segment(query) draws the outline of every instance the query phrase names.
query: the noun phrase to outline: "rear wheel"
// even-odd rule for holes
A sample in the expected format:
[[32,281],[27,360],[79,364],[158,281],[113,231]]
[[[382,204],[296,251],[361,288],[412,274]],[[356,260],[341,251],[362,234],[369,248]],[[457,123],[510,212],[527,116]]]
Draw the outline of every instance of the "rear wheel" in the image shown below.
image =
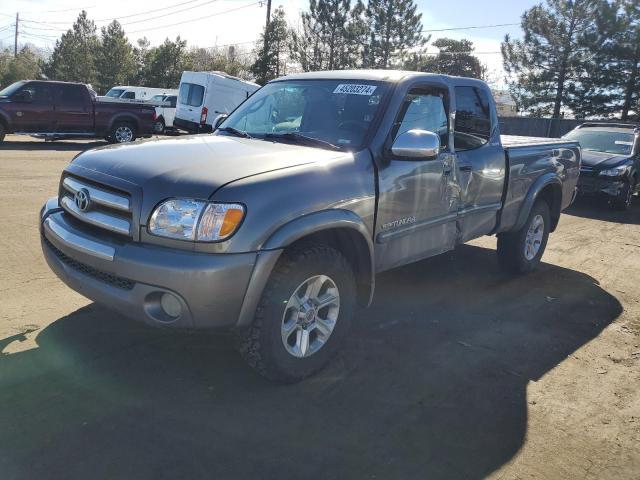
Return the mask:
[[128,143],[134,141],[136,137],[136,132],[135,128],[132,124],[124,122],[118,122],[113,125],[109,137],[109,141],[113,143]]
[[636,185],[636,178],[631,178],[626,184],[623,188],[621,195],[611,200],[610,203],[611,208],[618,210],[627,210],[631,207],[634,193]]
[[518,231],[499,234],[498,239],[497,251],[499,262],[504,269],[513,273],[527,273],[533,271],[539,264],[547,243],[550,226],[550,214],[548,204],[543,200],[538,200],[533,206],[524,226]]
[[356,288],[353,270],[344,256],[335,249],[319,244],[303,244],[285,252],[272,273],[258,306],[253,324],[246,331],[241,332],[239,349],[246,361],[262,375],[273,381],[287,383],[299,381],[321,369],[332,357],[348,331],[355,307]]

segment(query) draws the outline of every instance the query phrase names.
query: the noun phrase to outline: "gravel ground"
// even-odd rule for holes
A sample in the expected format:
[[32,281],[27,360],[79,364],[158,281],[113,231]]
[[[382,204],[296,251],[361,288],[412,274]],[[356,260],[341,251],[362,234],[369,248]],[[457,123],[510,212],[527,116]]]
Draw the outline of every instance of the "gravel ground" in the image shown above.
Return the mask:
[[630,213],[611,212],[600,202],[580,200],[563,216],[557,232],[551,235],[541,270],[527,277],[509,277],[497,268],[494,237],[479,239],[448,254],[387,273],[379,277],[374,307],[359,312],[351,334],[337,359],[318,375],[296,386],[271,386],[244,365],[225,335],[191,335],[166,332],[124,319],[72,292],[49,271],[40,252],[37,218],[40,205],[56,191],[61,169],[80,151],[103,142],[45,142],[9,136],[0,149],[0,247],[0,292],[0,478],[8,479],[345,478],[451,479],[455,478],[540,479],[640,479],[640,198]]

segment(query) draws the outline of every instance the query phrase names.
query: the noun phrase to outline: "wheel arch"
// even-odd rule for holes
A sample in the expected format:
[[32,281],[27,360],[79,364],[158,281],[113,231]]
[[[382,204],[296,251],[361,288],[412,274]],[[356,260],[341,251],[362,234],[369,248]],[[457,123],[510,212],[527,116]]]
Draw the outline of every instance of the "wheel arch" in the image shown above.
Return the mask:
[[124,123],[132,123],[137,132],[139,129],[139,122],[137,118],[130,114],[125,113],[114,116],[109,123],[108,132],[110,132],[116,124],[121,122]]
[[524,225],[536,200],[541,199],[545,200],[549,206],[551,219],[551,225],[550,232],[554,232],[560,219],[562,200],[562,182],[555,174],[549,173],[539,178],[530,188],[525,198],[516,223],[510,231],[517,231]]
[[341,252],[353,268],[357,284],[357,300],[359,305],[368,306],[372,300],[375,284],[374,249],[370,234],[361,218],[351,211],[335,209],[302,216],[280,227],[265,241],[259,254],[243,303],[237,325],[241,327],[251,324],[258,303],[269,277],[281,254],[289,247],[306,242],[313,242],[327,245]]

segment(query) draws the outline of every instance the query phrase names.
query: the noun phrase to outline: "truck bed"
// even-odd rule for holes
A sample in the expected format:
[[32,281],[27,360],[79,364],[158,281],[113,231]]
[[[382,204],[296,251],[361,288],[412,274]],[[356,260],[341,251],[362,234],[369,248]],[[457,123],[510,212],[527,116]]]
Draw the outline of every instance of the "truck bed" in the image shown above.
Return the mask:
[[527,147],[545,145],[550,145],[565,144],[569,141],[558,138],[531,137],[525,136],[501,135],[501,141],[504,148],[523,147]]

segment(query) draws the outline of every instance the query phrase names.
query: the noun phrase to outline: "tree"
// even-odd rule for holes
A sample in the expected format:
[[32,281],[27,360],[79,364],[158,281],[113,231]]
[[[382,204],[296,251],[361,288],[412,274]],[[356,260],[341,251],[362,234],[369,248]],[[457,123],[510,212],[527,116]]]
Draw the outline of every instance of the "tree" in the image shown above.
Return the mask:
[[113,20],[107,27],[103,27],[101,31],[101,42],[96,61],[98,76],[98,87],[101,91],[105,91],[115,85],[125,85],[134,80],[136,69],[135,60],[133,49],[126,36],[121,26],[117,20]]
[[441,38],[431,43],[440,50],[435,56],[431,56],[416,54],[412,55],[404,68],[432,73],[478,78],[483,78],[485,73],[485,69],[477,57],[472,54],[474,49],[473,42],[465,39],[459,40],[445,38]]
[[13,52],[8,49],[0,54],[0,85],[3,87],[11,84],[17,81],[27,79],[37,79],[42,75],[39,56],[30,48],[26,45],[18,53],[16,57],[13,56]]
[[246,79],[253,78],[250,69],[252,63],[246,54],[251,52],[240,52],[237,46],[231,45],[225,48],[202,48],[196,47],[191,49],[189,53],[193,69],[197,71],[222,71],[234,76]]
[[292,32],[291,48],[293,60],[299,61],[304,71],[321,70],[331,70],[355,67],[359,59],[360,46],[356,39],[359,31],[357,28],[360,14],[365,10],[362,3],[358,1],[355,8],[351,10],[351,0],[310,0],[309,11],[301,14],[302,32]]
[[589,58],[597,48],[595,41],[596,26],[594,20],[597,10],[605,0],[547,0],[546,6],[542,4],[532,7],[523,14],[521,24],[524,34],[523,40],[513,40],[507,35],[502,45],[502,51],[504,67],[509,77],[510,90],[520,107],[535,115],[543,115],[552,114],[553,118],[560,118],[562,106],[570,103],[570,97],[579,83],[581,75]]
[[146,66],[149,60],[150,42],[146,37],[144,37],[137,40],[137,46],[133,47],[133,53],[135,65],[134,83],[138,85],[143,85]]
[[89,20],[86,11],[82,10],[73,26],[56,41],[56,45],[46,68],[46,72],[50,78],[57,80],[75,81],[93,84],[97,79],[96,58],[100,43],[96,33],[96,27],[93,21]]
[[256,78],[256,82],[260,84],[264,84],[272,79],[277,77],[284,73],[286,56],[287,43],[289,32],[285,18],[285,13],[283,7],[278,7],[275,11],[272,18],[260,38],[260,47],[257,53],[257,58],[250,70]]
[[143,72],[143,83],[145,86],[166,88],[177,88],[180,82],[181,76],[183,71],[191,69],[191,60],[187,51],[187,42],[178,36],[175,42],[170,41],[168,38],[159,46],[149,50]]
[[408,49],[423,46],[428,41],[422,34],[421,14],[417,14],[417,5],[411,0],[369,0],[366,10],[365,15],[370,28],[370,39],[363,52],[363,66],[370,68],[380,68],[384,69],[404,63],[406,53]]

